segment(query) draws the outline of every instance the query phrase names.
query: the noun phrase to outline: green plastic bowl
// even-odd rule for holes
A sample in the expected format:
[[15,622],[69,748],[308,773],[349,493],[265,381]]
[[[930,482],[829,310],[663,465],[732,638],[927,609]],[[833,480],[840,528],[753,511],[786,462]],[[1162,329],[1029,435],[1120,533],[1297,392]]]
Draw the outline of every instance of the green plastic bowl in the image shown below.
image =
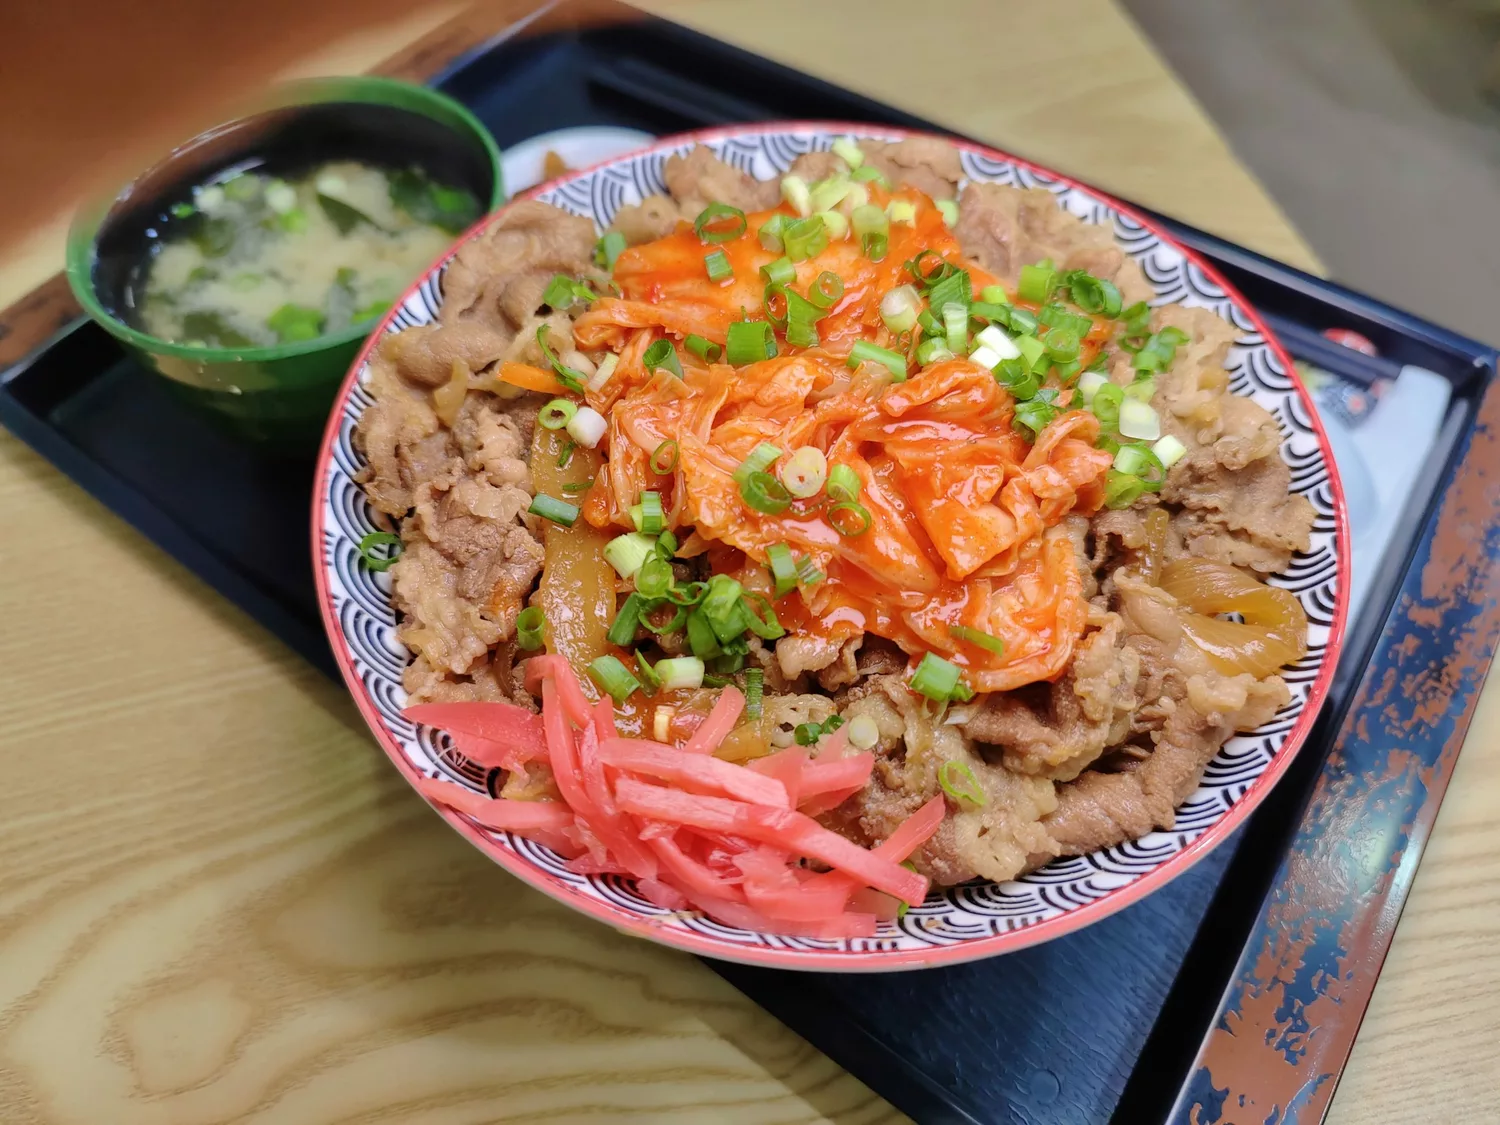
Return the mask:
[[485,127],[459,103],[433,90],[392,79],[360,77],[307,80],[278,88],[259,110],[203,133],[178,148],[110,199],[83,208],[69,229],[66,271],[72,290],[85,311],[167,381],[178,394],[211,413],[240,436],[295,451],[315,448],[336,391],[370,329],[369,323],[306,341],[244,348],[199,347],[170,342],[143,331],[125,317],[129,284],[149,254],[150,231],[172,201],[224,170],[262,161],[269,169],[301,167],[336,159],[359,159],[383,166],[419,166],[441,182],[469,189],[488,211],[498,207],[504,196],[499,149]]

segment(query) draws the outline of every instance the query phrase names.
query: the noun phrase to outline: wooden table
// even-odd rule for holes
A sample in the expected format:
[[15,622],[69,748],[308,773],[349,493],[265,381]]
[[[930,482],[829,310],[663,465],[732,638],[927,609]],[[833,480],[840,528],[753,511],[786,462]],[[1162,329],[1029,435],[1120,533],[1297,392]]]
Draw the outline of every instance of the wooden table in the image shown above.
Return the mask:
[[[902,1121],[899,1113],[689,957],[616,935],[525,888],[461,842],[389,769],[345,695],[12,438],[0,431],[0,658],[8,674],[0,709],[7,772],[0,794],[0,1113],[7,1125],[162,1125],[632,1120],[647,1122]],[[1316,269],[1312,255],[1132,27],[1107,0],[956,0],[923,11],[924,37],[908,34],[912,5],[894,0],[699,0],[648,5],[705,30],[980,136],[1278,257]],[[1488,693],[1332,1115],[1345,1124],[1493,1119],[1500,1100],[1500,955],[1494,937],[1500,926],[1500,746],[1492,737],[1500,698]],[[271,75],[365,69],[451,17],[452,6],[343,2],[321,5],[315,23],[236,33],[246,45],[235,68],[195,71],[194,113]],[[58,174],[68,190],[29,199],[25,223],[0,237],[0,305],[16,298],[57,270],[66,215],[88,184]],[[119,151],[180,132],[188,110],[141,112],[105,101],[88,109]],[[65,61],[27,48],[25,24],[0,56],[44,84]],[[69,23],[74,37],[118,34],[104,17]],[[5,104],[6,130],[26,126]]]

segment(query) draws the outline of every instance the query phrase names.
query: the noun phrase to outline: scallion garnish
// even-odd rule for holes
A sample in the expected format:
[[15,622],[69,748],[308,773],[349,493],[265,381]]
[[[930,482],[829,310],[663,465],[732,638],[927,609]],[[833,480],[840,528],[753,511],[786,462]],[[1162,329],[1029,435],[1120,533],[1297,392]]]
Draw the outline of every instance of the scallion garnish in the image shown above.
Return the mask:
[[889,188],[890,182],[881,172],[870,164],[866,163],[854,168],[851,173],[851,179],[856,182],[873,182],[884,188]]
[[1141,443],[1131,443],[1121,447],[1115,455],[1113,467],[1120,472],[1130,474],[1140,478],[1145,489],[1149,491],[1159,491],[1165,481],[1166,467],[1151,446]]
[[636,650],[635,659],[643,692],[649,697],[654,696],[662,687],[661,677],[641,650]]
[[657,475],[668,475],[674,472],[679,464],[680,456],[680,448],[677,440],[669,439],[660,443],[652,453],[649,460],[649,466],[652,472]]
[[843,295],[845,287],[842,278],[832,271],[822,271],[809,287],[808,300],[819,308],[825,310],[831,309]]
[[666,658],[656,663],[655,670],[659,677],[663,688],[667,690],[684,689],[696,689],[702,685],[705,671],[703,660],[693,657]]
[[796,268],[792,261],[789,257],[784,256],[761,267],[760,272],[767,283],[783,287],[792,284],[796,279]]
[[713,574],[709,580],[707,592],[696,612],[702,614],[712,629],[717,640],[721,645],[734,639],[744,632],[745,626],[741,609],[743,586],[728,574]]
[[1009,315],[1007,327],[1013,332],[1020,335],[1035,335],[1039,323],[1036,315],[1029,310],[1012,306]]
[[848,503],[856,501],[860,494],[862,483],[858,474],[850,465],[840,464],[832,467],[828,475],[826,490],[830,499],[836,503]]
[[767,470],[784,452],[776,446],[769,443],[762,442],[755,447],[747,458],[738,465],[733,474],[733,479],[738,483],[743,483],[751,474]]
[[662,338],[652,343],[647,349],[643,357],[643,364],[648,372],[663,368],[680,380],[683,376],[680,360],[670,339]]
[[1088,317],[1070,312],[1062,305],[1054,302],[1045,305],[1037,312],[1038,323],[1050,329],[1071,331],[1080,337],[1086,336],[1093,329],[1093,323]]
[[873,521],[870,512],[861,504],[856,501],[849,501],[833,504],[829,509],[827,515],[828,522],[841,536],[852,537],[863,534],[869,530]]
[[684,345],[690,352],[706,363],[717,363],[722,356],[723,350],[720,345],[701,336],[694,334],[689,334],[684,341]]
[[896,334],[910,331],[917,325],[920,315],[924,315],[921,305],[921,297],[912,285],[904,285],[893,289],[884,295],[879,306],[882,321],[889,331]]
[[1073,303],[1088,313],[1111,318],[1119,316],[1122,310],[1122,296],[1119,289],[1113,282],[1097,278],[1083,270],[1073,270],[1064,275],[1063,281],[1068,286]]
[[859,340],[854,343],[846,364],[852,369],[864,362],[878,363],[886,367],[897,382],[904,381],[907,375],[906,357],[892,350],[884,348],[864,340]]
[[745,670],[745,717],[751,720],[758,720],[762,717],[763,703],[763,685],[764,673],[761,668],[755,667]]
[[884,209],[874,204],[866,204],[853,209],[850,217],[855,237],[860,240],[862,251],[871,261],[878,262],[884,259],[888,247],[889,219]]
[[1106,474],[1104,497],[1105,506],[1112,509],[1120,509],[1128,507],[1136,501],[1146,490],[1145,484],[1137,477],[1111,468]]
[[956,201],[950,200],[936,200],[935,205],[942,217],[946,226],[951,229],[955,227],[959,218],[959,207]]
[[793,221],[786,224],[783,229],[783,238],[787,257],[794,262],[811,259],[827,248],[829,240],[828,231],[821,217],[814,214],[806,218]]
[[774,593],[779,599],[797,586],[797,568],[788,544],[779,542],[770,545],[766,552],[767,561],[774,584]]
[[798,499],[807,499],[816,495],[822,488],[827,477],[828,467],[825,454],[815,446],[806,446],[797,450],[781,464],[777,475],[792,496]]
[[720,202],[712,202],[698,216],[694,223],[694,230],[701,241],[712,244],[730,241],[742,235],[748,227],[745,213],[739,209]]
[[614,699],[617,705],[623,704],[630,695],[641,688],[641,684],[616,656],[607,654],[597,658],[590,663],[587,670],[590,677],[598,687]]
[[631,593],[622,605],[605,637],[610,643],[621,648],[627,647],[634,642],[641,620],[643,600],[637,593]]
[[[949,262],[950,272],[927,288],[927,296],[929,307],[937,311],[939,316],[948,305],[958,304],[966,314],[972,301],[972,282],[967,271],[951,267]],[[955,352],[961,349],[953,348]]]
[[776,515],[786,510],[791,504],[791,496],[783,484],[775,477],[763,471],[757,471],[748,475],[740,484],[740,493],[746,504],[755,510],[767,515]]
[[[398,535],[385,531],[373,531],[362,537],[357,546],[360,557],[367,569],[376,572],[383,572],[389,569],[399,557],[404,546]],[[377,548],[385,548],[384,553],[377,553]]]
[[604,234],[595,245],[594,259],[596,263],[612,274],[617,260],[620,255],[628,246],[624,235],[616,230]]
[[1028,366],[1024,359],[1004,360],[996,369],[996,378],[1019,401],[1030,400],[1041,388],[1041,377]]
[[640,502],[642,510],[642,517],[640,531],[653,537],[659,535],[663,529],[664,523],[664,514],[660,494],[654,491],[647,490],[641,494]]
[[729,324],[727,335],[726,358],[731,365],[742,366],[773,358],[777,355],[776,341],[770,325],[764,321],[740,321]]
[[782,234],[786,220],[784,215],[778,213],[771,216],[761,227],[758,232],[758,239],[763,248],[774,253],[779,253],[783,251],[784,245]]
[[637,572],[635,577],[637,590],[643,597],[654,601],[665,597],[671,587],[674,577],[671,564],[660,558],[652,556],[645,561]]
[[1055,403],[1057,392],[1054,388],[1039,390],[1031,399],[1017,403],[1014,419],[1015,425],[1031,431],[1032,441],[1049,424],[1057,417],[1059,411]]
[[576,494],[586,492],[592,487],[594,481],[591,477],[589,480],[578,482],[572,482],[566,483],[561,486],[561,490],[566,494]]
[[1097,388],[1090,404],[1090,409],[1098,419],[1103,430],[1113,432],[1118,430],[1119,424],[1120,409],[1124,401],[1124,393],[1120,387],[1112,383],[1107,383]]
[[564,428],[577,412],[578,408],[577,404],[565,399],[553,399],[539,410],[537,421],[544,428],[550,430],[559,430]]
[[815,564],[810,556],[804,555],[797,559],[797,581],[800,586],[812,586],[824,581],[826,576]]
[[939,783],[946,794],[956,802],[980,806],[987,804],[988,798],[969,764],[958,760],[947,760],[939,767],[938,776]]
[[951,302],[940,306],[945,332],[945,342],[948,349],[956,354],[968,351],[968,324],[969,316],[967,307],[956,302]]
[[741,598],[741,621],[743,626],[762,639],[775,640],[785,635],[785,630],[781,625],[773,606],[762,594],[754,591],[745,591]]
[[733,268],[726,253],[720,248],[704,256],[705,267],[710,281],[720,282],[734,277]]
[[986,650],[997,655],[1003,655],[1005,648],[1004,640],[987,632],[963,625],[949,626],[949,632],[958,639]]
[[956,665],[928,651],[918,665],[909,686],[913,691],[939,703],[946,703],[953,699],[960,684],[960,668]]
[[544,641],[545,615],[539,607],[531,606],[521,610],[516,619],[516,644],[519,649],[530,651],[542,648]]
[[528,509],[529,513],[566,527],[571,527],[577,520],[580,509],[576,506],[544,494],[539,494],[533,500]]
[[1047,351],[1054,360],[1063,362],[1075,360],[1078,355],[1081,342],[1077,333],[1066,329],[1054,328],[1049,331],[1042,341]]
[[585,389],[586,378],[583,373],[562,363],[557,354],[551,347],[547,340],[549,326],[544,322],[536,330],[536,338],[540,351],[551,367],[559,380],[568,390],[582,394]]
[[542,297],[542,304],[556,310],[564,310],[569,308],[577,301],[581,300],[587,302],[597,299],[597,295],[585,284],[563,274],[556,274],[551,280]]
[[1057,281],[1057,276],[1053,267],[1041,265],[1028,265],[1022,267],[1017,291],[1020,299],[1032,303],[1041,304],[1049,300]]
[[567,440],[564,445],[556,460],[556,467],[561,468],[566,468],[571,461],[578,444],[571,440]]

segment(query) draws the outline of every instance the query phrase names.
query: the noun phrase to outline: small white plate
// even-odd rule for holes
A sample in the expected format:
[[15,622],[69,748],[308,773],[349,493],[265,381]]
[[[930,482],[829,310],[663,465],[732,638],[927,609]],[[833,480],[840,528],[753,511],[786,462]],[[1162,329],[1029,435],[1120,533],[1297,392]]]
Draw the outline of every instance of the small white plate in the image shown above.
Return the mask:
[[502,169],[504,188],[509,197],[541,184],[548,178],[544,173],[544,160],[549,151],[557,154],[573,173],[633,150],[645,147],[656,139],[653,135],[642,131],[611,127],[576,127],[551,131],[520,142],[502,153]]

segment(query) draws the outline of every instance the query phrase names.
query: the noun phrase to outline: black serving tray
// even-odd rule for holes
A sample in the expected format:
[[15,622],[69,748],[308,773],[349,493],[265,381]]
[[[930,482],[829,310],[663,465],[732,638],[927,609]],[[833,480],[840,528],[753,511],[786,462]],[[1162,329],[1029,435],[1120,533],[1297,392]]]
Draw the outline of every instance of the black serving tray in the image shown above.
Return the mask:
[[[1236,967],[1285,877],[1281,867],[1358,681],[1396,638],[1380,633],[1410,564],[1430,538],[1431,510],[1467,449],[1479,400],[1495,373],[1495,352],[1431,324],[1165,218],[1173,234],[1211,259],[1255,306],[1313,339],[1322,328],[1353,328],[1377,344],[1382,361],[1353,352],[1302,356],[1339,365],[1344,376],[1368,383],[1404,363],[1425,367],[1451,380],[1454,398],[1429,473],[1414,491],[1403,528],[1361,617],[1351,628],[1332,697],[1292,770],[1243,829],[1186,874],[1136,905],[1081,932],[1021,952],[971,965],[874,977],[788,973],[717,962],[712,967],[920,1122],[1119,1122],[1240,1121],[1212,1081],[1202,1098],[1201,1050],[1233,999]],[[273,458],[224,434],[169,394],[93,323],[80,319],[0,377],[0,421],[96,497],[337,680],[314,597],[308,531],[313,456]],[[823,118],[937,128],[919,119],[661,20],[640,16],[568,27],[563,4],[545,21],[517,29],[452,64],[432,81],[475,111],[504,147],[555,128],[613,124],[665,134],[730,122],[785,118]]]

